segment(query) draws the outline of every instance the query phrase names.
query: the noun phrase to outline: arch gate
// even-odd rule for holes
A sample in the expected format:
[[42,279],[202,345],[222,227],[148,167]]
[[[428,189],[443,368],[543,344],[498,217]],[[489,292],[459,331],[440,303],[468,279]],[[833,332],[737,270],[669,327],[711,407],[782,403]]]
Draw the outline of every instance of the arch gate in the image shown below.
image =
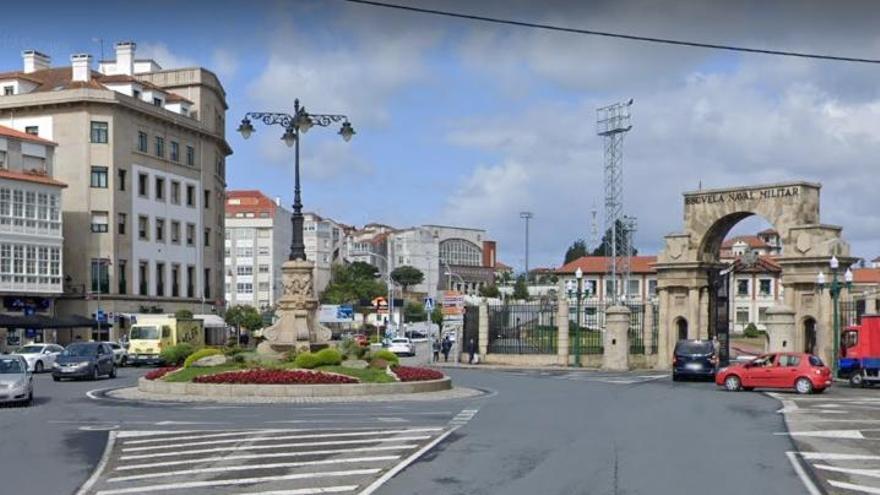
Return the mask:
[[827,272],[831,256],[838,256],[842,271],[856,260],[849,256],[849,246],[841,238],[842,227],[821,224],[819,215],[820,183],[792,182],[775,184],[684,192],[684,227],[682,232],[665,236],[665,246],[657,261],[659,309],[658,368],[665,369],[671,365],[671,353],[681,328],[679,321],[687,321],[688,338],[708,338],[717,335],[722,344],[727,337],[727,314],[715,318],[719,290],[709,290],[718,286],[717,277],[724,266],[719,261],[720,247],[727,234],[736,223],[752,215],[759,215],[769,222],[779,234],[782,244],[782,254],[776,261],[782,267],[783,305],[794,310],[794,321],[789,324],[768,326],[768,332],[788,332],[785,338],[775,339],[771,334],[770,342],[787,342],[790,347],[784,350],[795,351],[805,349],[805,332],[795,330],[795,322],[814,321],[815,350],[826,362],[830,362],[832,345],[832,307],[828,290],[817,294],[815,280],[819,271]]

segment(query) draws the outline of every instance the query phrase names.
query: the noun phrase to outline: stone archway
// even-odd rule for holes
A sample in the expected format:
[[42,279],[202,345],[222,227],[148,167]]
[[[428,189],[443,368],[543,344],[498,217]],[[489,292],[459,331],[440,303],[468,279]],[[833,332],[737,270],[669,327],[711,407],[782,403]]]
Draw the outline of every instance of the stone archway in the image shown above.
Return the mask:
[[676,340],[682,340],[688,338],[688,323],[686,319],[682,317],[675,318]]
[[[775,260],[782,268],[783,304],[793,311],[795,318],[791,326],[810,314],[816,321],[817,353],[829,363],[831,344],[831,301],[827,292],[819,294],[814,291],[818,271],[826,271],[831,255],[837,256],[843,270],[856,260],[849,257],[849,247],[841,238],[841,227],[821,224],[819,214],[820,184],[805,182],[792,182],[776,184],[684,192],[684,222],[682,232],[665,236],[665,247],[657,261],[659,309],[658,368],[665,369],[670,366],[671,355],[677,334],[676,317],[686,315],[689,327],[689,338],[709,338],[711,325],[709,309],[715,292],[708,290],[710,272],[723,267],[718,258],[721,243],[736,223],[752,215],[759,215],[768,221],[779,234],[782,244],[782,255]],[[795,337],[794,348],[803,348],[803,333],[790,328],[790,334]]]

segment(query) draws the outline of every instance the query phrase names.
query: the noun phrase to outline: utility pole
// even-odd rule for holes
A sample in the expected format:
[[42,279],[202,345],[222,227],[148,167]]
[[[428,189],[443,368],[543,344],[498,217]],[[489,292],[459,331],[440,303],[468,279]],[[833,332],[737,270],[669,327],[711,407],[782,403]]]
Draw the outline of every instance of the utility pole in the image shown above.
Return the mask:
[[523,211],[519,213],[521,218],[525,220],[525,269],[526,281],[528,284],[529,274],[529,225],[530,219],[532,219],[534,215],[533,212],[527,211]]

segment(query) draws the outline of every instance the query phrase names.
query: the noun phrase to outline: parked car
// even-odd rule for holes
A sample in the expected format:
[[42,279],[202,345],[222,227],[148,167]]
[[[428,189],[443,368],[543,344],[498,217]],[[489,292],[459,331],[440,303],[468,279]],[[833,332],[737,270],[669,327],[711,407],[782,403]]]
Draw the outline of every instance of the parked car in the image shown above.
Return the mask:
[[57,358],[52,374],[53,380],[58,381],[63,378],[90,378],[95,380],[102,375],[106,375],[110,378],[116,378],[117,368],[112,349],[106,343],[98,342],[71,343]]
[[399,355],[404,354],[410,356],[415,356],[415,346],[412,341],[408,338],[402,337],[391,339],[391,340],[388,346],[388,350],[394,353]]
[[22,356],[26,360],[28,372],[40,373],[44,371],[49,371],[52,369],[56,359],[64,349],[61,345],[51,344],[30,344],[22,347],[13,354]]
[[4,391],[0,393],[0,403],[19,403],[28,406],[33,404],[33,379],[32,375],[28,370],[28,364],[24,357],[17,355],[0,355],[0,388]]
[[127,366],[128,361],[128,355],[127,351],[123,345],[119,343],[115,342],[103,342],[110,347],[113,352],[114,357],[114,361],[117,367]]
[[718,361],[717,356],[713,342],[709,340],[681,340],[676,343],[673,354],[673,368],[672,373],[673,381],[678,381],[684,377],[707,378],[714,378]]
[[728,367],[720,369],[716,375],[716,384],[725,387],[728,391],[751,390],[758,388],[792,389],[801,394],[820,393],[832,385],[831,370],[816,356],[806,353],[768,353],[760,356],[750,362],[734,364]]

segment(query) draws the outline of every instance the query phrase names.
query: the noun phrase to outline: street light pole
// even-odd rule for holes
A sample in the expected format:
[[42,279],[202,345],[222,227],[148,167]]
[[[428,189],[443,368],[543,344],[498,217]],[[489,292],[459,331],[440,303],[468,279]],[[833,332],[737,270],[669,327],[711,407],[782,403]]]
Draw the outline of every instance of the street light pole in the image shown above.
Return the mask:
[[525,220],[525,270],[526,282],[528,285],[529,279],[529,224],[530,220],[535,215],[529,211],[524,211],[519,213],[521,218]]
[[[832,278],[831,282],[828,288],[832,300],[833,310],[833,343],[832,369],[832,377],[837,379],[839,370],[839,349],[840,331],[839,300],[840,294],[843,288],[851,289],[853,277],[852,271],[847,267],[842,284],[838,277],[839,269],[839,262],[836,256],[832,256],[829,265],[831,270]],[[820,271],[817,276],[817,283],[820,291],[825,290],[825,277],[824,273]]]

